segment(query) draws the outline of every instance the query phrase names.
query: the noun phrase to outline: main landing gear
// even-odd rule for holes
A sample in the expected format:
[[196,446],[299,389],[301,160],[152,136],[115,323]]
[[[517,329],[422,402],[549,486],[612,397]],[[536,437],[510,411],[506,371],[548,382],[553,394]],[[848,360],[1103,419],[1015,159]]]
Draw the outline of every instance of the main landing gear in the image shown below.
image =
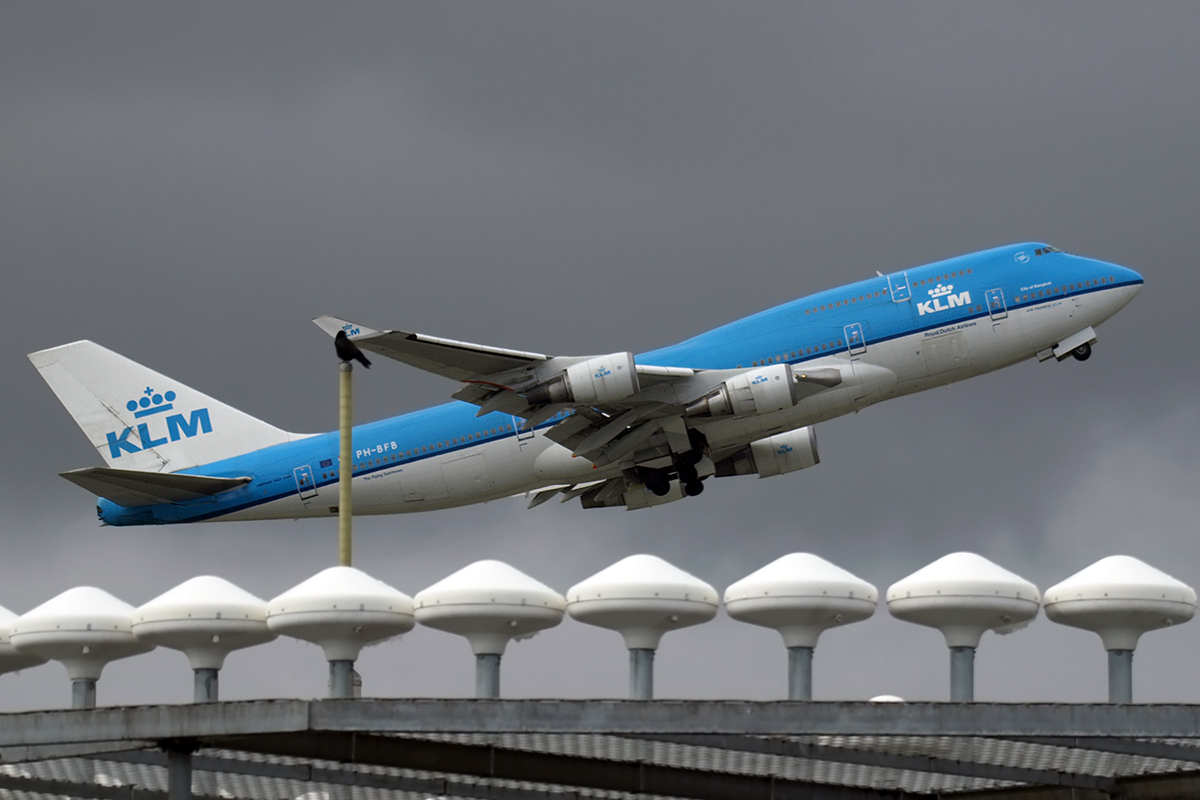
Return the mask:
[[1071,355],[1077,360],[1082,362],[1088,360],[1093,352],[1090,344],[1084,343],[1073,349]]
[[656,496],[663,497],[670,493],[672,479],[678,476],[684,496],[697,496],[703,492],[704,485],[697,471],[697,466],[704,456],[705,441],[700,433],[692,429],[688,435],[693,448],[685,452],[674,455],[673,468],[656,469],[639,466],[636,471],[647,490]]
[[679,454],[675,457],[675,467],[685,496],[697,496],[703,492],[704,486],[697,472],[696,465],[702,460],[704,453],[704,440],[702,435],[692,428],[689,432],[689,439],[692,447],[689,451]]

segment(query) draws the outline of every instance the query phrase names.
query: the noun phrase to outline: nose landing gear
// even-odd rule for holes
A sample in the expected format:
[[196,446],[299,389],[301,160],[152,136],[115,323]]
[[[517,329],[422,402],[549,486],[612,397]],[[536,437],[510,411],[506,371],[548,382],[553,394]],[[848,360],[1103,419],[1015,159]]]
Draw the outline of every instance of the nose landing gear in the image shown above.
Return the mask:
[[1082,362],[1087,360],[1091,357],[1092,349],[1090,343],[1084,343],[1075,348],[1071,351],[1071,355],[1077,360]]

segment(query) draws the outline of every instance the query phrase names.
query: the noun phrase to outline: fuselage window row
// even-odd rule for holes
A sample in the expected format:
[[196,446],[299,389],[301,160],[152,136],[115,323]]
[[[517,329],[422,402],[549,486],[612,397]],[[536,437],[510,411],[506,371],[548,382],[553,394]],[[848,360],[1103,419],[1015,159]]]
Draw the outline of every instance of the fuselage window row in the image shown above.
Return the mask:
[[[460,443],[460,437],[452,440],[423,446],[409,450],[402,454],[393,455],[374,460],[374,466],[379,466],[451,446]],[[484,437],[512,431],[512,425],[506,424],[499,427],[461,437],[461,443],[483,439]],[[372,462],[368,460],[355,465],[355,471],[364,471],[372,466]],[[327,480],[337,477],[337,471],[322,472],[322,479]],[[565,417],[564,413],[559,417]]]

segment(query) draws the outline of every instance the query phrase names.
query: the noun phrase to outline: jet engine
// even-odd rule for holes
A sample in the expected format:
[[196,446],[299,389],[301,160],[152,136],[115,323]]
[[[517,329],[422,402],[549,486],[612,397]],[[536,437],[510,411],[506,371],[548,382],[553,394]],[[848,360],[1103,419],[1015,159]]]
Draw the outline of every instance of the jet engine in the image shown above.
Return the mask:
[[820,462],[815,434],[811,427],[805,427],[755,441],[747,447],[730,456],[715,463],[715,477],[756,474],[762,478],[793,472],[815,465]]
[[796,383],[791,365],[783,363],[745,372],[725,381],[715,390],[687,407],[686,413],[690,416],[750,415],[775,412],[794,406],[797,401]]
[[556,377],[540,384],[525,392],[526,401],[534,405],[545,405],[563,403],[573,403],[589,405],[599,405],[620,400],[638,393],[640,389],[633,354],[628,351],[588,359],[572,365]]

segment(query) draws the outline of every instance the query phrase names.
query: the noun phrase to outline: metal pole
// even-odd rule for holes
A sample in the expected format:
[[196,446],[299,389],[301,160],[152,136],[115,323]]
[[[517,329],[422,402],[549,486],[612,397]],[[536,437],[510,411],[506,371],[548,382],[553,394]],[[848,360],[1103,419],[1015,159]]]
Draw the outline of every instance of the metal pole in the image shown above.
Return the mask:
[[334,699],[346,699],[354,697],[353,675],[354,677],[353,661],[341,660],[329,661],[330,672],[329,687],[329,698]]
[[974,664],[975,648],[969,647],[950,647],[951,685],[950,698],[952,702],[974,702]]
[[500,670],[501,656],[497,654],[477,654],[476,659],[476,697],[480,699],[498,699],[500,695]]
[[76,679],[72,681],[72,709],[92,709],[96,707],[96,679]]
[[168,800],[191,800],[192,794],[192,760],[191,753],[168,749]]
[[338,524],[339,546],[339,565],[350,566],[352,554],[352,489],[351,485],[354,471],[352,457],[352,365],[348,361],[339,364],[339,420],[340,442],[339,475],[339,511]]
[[655,651],[650,649],[630,649],[630,699],[639,700],[653,700],[653,666]]
[[812,700],[812,662],[814,650],[810,647],[788,647],[788,700],[808,701]]
[[1110,703],[1121,703],[1128,704],[1133,702],[1132,695],[1132,672],[1133,650],[1108,650],[1108,691]]
[[194,703],[209,703],[218,701],[218,678],[219,670],[204,668],[194,670]]

